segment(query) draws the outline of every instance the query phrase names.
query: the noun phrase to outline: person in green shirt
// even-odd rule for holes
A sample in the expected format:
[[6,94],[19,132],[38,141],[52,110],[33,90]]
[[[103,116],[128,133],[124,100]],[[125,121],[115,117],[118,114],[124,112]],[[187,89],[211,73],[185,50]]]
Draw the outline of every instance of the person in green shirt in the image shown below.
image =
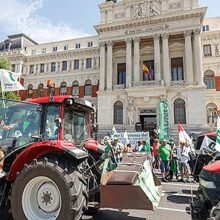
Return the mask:
[[146,152],[150,153],[151,152],[151,148],[150,145],[147,144],[145,140],[142,141],[142,146],[143,146],[141,150],[139,151],[142,152]]
[[171,156],[172,150],[170,146],[169,144],[168,146],[168,142],[167,140],[163,140],[161,145],[158,149],[158,151],[160,155],[161,161],[162,159],[161,164],[160,168],[161,168],[162,181],[167,182],[168,182],[167,178],[169,173],[170,168],[169,167],[169,163]]

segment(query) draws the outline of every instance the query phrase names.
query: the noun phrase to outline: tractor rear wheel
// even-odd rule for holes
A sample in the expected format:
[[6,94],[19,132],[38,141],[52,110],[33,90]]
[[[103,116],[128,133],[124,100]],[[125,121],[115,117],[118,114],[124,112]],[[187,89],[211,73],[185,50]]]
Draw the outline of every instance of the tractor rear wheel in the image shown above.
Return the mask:
[[86,194],[85,190],[86,188],[83,179],[80,174],[76,169],[61,166],[58,162],[52,161],[50,162],[47,159],[39,161],[35,160],[30,166],[26,165],[19,176],[17,178],[12,189],[11,202],[11,209],[14,220],[28,219],[39,220],[79,220],[82,216],[83,212],[86,207]]

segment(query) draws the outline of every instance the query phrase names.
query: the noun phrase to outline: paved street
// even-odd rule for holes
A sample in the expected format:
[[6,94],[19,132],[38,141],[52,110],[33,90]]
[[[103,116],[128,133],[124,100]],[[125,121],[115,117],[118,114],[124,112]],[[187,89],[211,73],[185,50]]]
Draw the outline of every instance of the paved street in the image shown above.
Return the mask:
[[[173,182],[175,183],[163,183],[163,191],[161,201],[158,209],[154,212],[150,211],[135,211],[127,210],[122,212],[115,210],[101,210],[97,212],[95,216],[84,216],[83,219],[104,220],[102,219],[109,220],[159,220],[163,219],[176,220],[180,219],[183,220],[190,220],[189,204],[189,200],[191,196],[190,188],[191,189],[190,184],[186,184],[182,183],[182,184]],[[198,184],[193,184],[192,186],[193,190],[197,190]]]
[[[191,195],[190,191],[191,187],[190,184],[178,183],[172,182],[174,183],[163,183],[163,190],[162,197],[160,203],[159,208],[153,212],[154,211],[141,211],[123,210],[123,212],[116,210],[112,210],[104,209],[99,211],[93,216],[84,216],[82,220],[163,220],[161,219],[168,220],[166,219],[173,220],[190,220],[189,205],[189,200]],[[192,184],[193,190],[197,190],[198,184]],[[0,216],[0,220],[10,220],[5,216]]]

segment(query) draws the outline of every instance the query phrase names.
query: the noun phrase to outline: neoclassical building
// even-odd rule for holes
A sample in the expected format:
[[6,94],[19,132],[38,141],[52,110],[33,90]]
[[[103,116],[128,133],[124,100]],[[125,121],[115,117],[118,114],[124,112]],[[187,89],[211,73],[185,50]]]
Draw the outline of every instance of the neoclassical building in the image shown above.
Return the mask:
[[217,117],[220,112],[220,75],[220,17],[214,18],[206,19],[203,24],[202,42],[203,54],[203,61],[204,81],[207,86],[206,93],[206,102],[207,120],[208,126],[210,130],[215,129],[217,121]]
[[[169,124],[171,135],[175,135],[177,131],[177,124],[180,120],[188,131],[199,131],[209,129],[214,129],[216,118],[220,104],[218,91],[220,87],[220,64],[218,55],[220,30],[218,19],[208,19],[204,21],[206,7],[200,7],[197,0],[124,0],[122,1],[107,1],[100,4],[101,22],[95,26],[97,36],[40,44],[23,34],[13,35],[0,44],[0,57],[6,57],[11,60],[13,71],[22,71],[24,87],[28,89],[20,93],[22,99],[45,96],[51,92],[56,95],[65,94],[70,94],[92,101],[97,109],[97,121],[101,132],[106,133],[114,126],[119,130],[135,131],[135,123],[140,122],[143,130],[151,130],[159,123],[160,111],[159,105],[162,100],[168,100]],[[45,85],[48,79],[54,79],[57,89],[49,92]]]

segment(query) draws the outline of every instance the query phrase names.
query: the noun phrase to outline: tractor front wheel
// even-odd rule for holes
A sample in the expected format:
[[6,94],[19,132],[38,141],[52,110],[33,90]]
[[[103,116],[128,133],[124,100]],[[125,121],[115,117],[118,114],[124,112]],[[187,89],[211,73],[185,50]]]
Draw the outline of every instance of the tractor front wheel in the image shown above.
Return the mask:
[[28,219],[41,220],[79,220],[83,214],[83,210],[86,206],[86,195],[84,182],[79,172],[75,169],[61,166],[58,162],[39,161],[35,160],[35,162],[30,165],[26,165],[16,180],[12,190],[11,203],[11,209],[14,220]]

